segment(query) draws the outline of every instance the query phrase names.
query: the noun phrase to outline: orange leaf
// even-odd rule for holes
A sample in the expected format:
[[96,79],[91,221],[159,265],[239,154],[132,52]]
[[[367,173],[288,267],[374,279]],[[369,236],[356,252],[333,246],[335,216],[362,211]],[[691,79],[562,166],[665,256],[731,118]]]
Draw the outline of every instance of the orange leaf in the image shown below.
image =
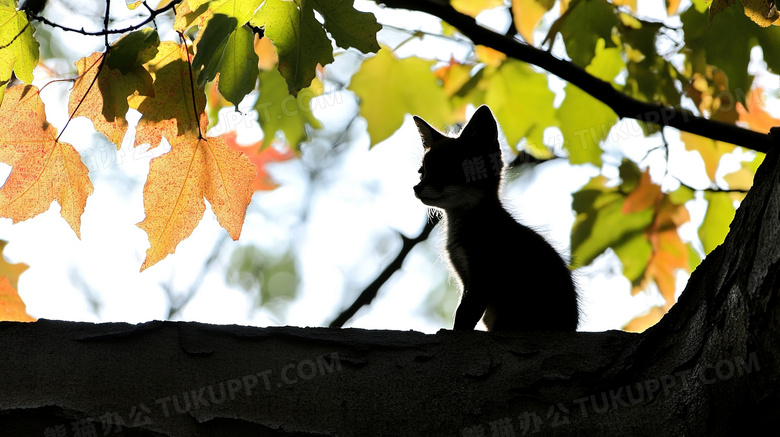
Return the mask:
[[[674,302],[676,286],[675,272],[680,269],[689,271],[688,250],[685,244],[680,238],[678,231],[679,226],[689,221],[690,217],[688,211],[684,205],[675,205],[666,195],[656,213],[654,223],[645,231],[652,247],[652,254],[645,272],[644,284],[653,279],[666,302],[665,310],[669,308]],[[632,290],[636,293],[645,284]]]
[[[138,226],[146,232],[151,244],[141,270],[146,269],[174,251],[179,242],[188,237],[201,219],[205,210],[204,198],[208,200],[221,226],[226,229],[234,240],[239,238],[246,210],[253,193],[251,184],[255,177],[256,169],[243,154],[229,148],[221,137],[200,138],[195,134],[185,134],[171,141],[171,151],[151,161],[149,175],[144,188],[144,208],[147,216]],[[201,116],[201,128],[205,131],[208,121],[204,112]]]
[[154,95],[151,76],[142,66],[136,66],[126,74],[103,65],[96,81],[95,79],[103,58],[103,53],[94,53],[88,57],[82,58],[76,62],[79,74],[69,98],[68,110],[72,117],[84,116],[90,119],[93,123],[95,130],[103,134],[119,148],[128,128],[128,123],[125,117],[129,108],[128,97],[141,95],[148,96]]
[[268,147],[261,150],[262,146],[262,141],[247,146],[239,145],[236,141],[237,134],[234,130],[221,136],[229,147],[234,150],[241,152],[247,156],[252,164],[256,167],[257,173],[253,183],[253,191],[269,191],[274,189],[279,186],[272,179],[265,167],[267,163],[286,161],[295,157],[295,153],[287,146],[284,151],[280,151],[273,147]]
[[748,124],[751,129],[760,132],[768,133],[771,127],[780,126],[780,120],[773,117],[765,110],[761,100],[763,93],[762,88],[756,88],[751,90],[746,99],[747,109],[741,103],[737,103],[736,109],[739,114],[739,120]]
[[255,38],[254,46],[254,50],[258,57],[258,68],[267,71],[277,67],[278,61],[278,56],[270,39],[266,37]]
[[[18,278],[29,266],[23,263],[9,264],[2,255],[0,257],[0,277],[4,277],[8,278],[10,285],[14,288],[18,288]],[[0,254],[2,253],[8,241],[0,240]]]
[[647,314],[635,318],[626,324],[622,329],[629,332],[642,332],[654,325],[661,319],[666,312],[666,309],[659,307],[652,307]]
[[195,113],[202,113],[206,104],[206,96],[202,89],[195,88],[195,108],[193,108],[193,97],[186,51],[184,45],[178,45],[170,41],[162,41],[158,47],[158,54],[144,66],[154,78],[154,97],[134,96],[129,99],[130,107],[138,110],[142,115],[136,128],[135,145],[148,144],[153,148],[159,145],[164,136],[171,142],[178,136],[188,134],[198,135],[198,118]]
[[650,177],[648,168],[642,174],[639,182],[635,189],[626,197],[622,209],[622,214],[628,214],[642,211],[651,207],[662,195],[661,187],[653,183]]
[[31,322],[37,320],[26,313],[26,307],[17,291],[10,283],[8,277],[0,277],[0,321],[12,321]]
[[681,132],[680,137],[684,144],[686,150],[693,151],[698,151],[703,160],[706,172],[711,181],[715,181],[715,175],[721,159],[723,155],[731,152],[737,147],[732,144],[714,140],[686,132]]
[[0,143],[0,161],[13,166],[12,171],[0,191],[0,216],[10,218],[15,222],[26,220],[48,210],[53,200],[61,204],[61,214],[80,239],[80,225],[87,198],[94,190],[88,176],[88,169],[82,162],[78,153],[71,145],[56,140],[56,129],[46,121],[45,107],[35,86],[16,86],[7,90],[0,108]]

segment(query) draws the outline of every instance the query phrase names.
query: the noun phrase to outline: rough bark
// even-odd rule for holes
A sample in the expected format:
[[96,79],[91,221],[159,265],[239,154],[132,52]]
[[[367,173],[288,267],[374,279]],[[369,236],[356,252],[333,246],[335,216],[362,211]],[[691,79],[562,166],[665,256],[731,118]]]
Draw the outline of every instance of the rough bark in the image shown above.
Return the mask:
[[0,436],[113,435],[120,423],[122,435],[211,436],[303,435],[374,436],[423,435],[503,436],[520,435],[754,435],[761,430],[778,428],[780,352],[776,345],[780,330],[779,302],[780,224],[780,151],[774,147],[758,171],[755,184],[739,208],[725,243],[710,254],[693,274],[677,305],[655,326],[641,335],[620,332],[500,334],[442,331],[434,335],[409,332],[322,328],[257,328],[153,321],[142,325],[76,323],[44,320],[34,323],[0,322]]

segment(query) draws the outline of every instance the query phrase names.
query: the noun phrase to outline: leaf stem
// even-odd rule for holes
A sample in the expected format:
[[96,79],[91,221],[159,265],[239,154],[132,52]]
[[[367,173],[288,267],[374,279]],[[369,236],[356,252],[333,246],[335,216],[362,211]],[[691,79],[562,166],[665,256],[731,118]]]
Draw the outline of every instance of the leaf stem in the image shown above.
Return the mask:
[[195,88],[194,84],[193,71],[189,54],[189,50],[186,39],[182,31],[177,31],[181,39],[185,46],[185,51],[187,58],[187,63],[189,71],[189,77],[191,93],[191,99],[194,113],[194,117],[198,130],[199,139],[205,139],[202,132],[200,122],[199,115],[197,110],[197,106],[195,98]]

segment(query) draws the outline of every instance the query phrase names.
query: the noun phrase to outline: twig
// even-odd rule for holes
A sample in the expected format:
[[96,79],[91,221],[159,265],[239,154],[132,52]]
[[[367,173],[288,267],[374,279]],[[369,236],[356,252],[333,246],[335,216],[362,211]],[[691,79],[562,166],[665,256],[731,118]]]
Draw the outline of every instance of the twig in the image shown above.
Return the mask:
[[766,153],[771,147],[769,136],[761,133],[697,116],[688,110],[640,101],[624,94],[613,87],[610,83],[592,76],[579,66],[571,62],[560,59],[547,52],[478,25],[474,18],[458,12],[447,2],[439,0],[374,0],[389,7],[425,12],[435,16],[458,28],[462,34],[469,38],[476,44],[484,45],[502,52],[508,56],[540,67],[576,86],[608,106],[621,118],[630,118],[665,126],[669,126],[708,138],[726,142],[757,151]]
[[107,36],[110,34],[122,34],[139,29],[151,22],[153,22],[157,16],[171,10],[183,0],[174,0],[162,8],[152,11],[149,16],[143,21],[135,25],[120,29],[108,29],[106,24],[104,29],[100,31],[87,31],[83,29],[76,29],[67,27],[52,21],[40,15],[28,15],[29,19],[41,22],[52,27],[60,29],[64,31],[77,33],[89,36]]
[[[55,141],[58,142],[60,138],[65,131],[82,104],[93,87],[97,81],[101,71],[105,63],[107,52],[101,55],[100,62],[98,66],[98,70],[95,75],[95,76],[86,91],[74,110],[69,116],[69,117],[63,128],[62,128]],[[87,72],[93,68],[97,62],[95,62],[88,68],[84,72],[82,76],[87,74]]]
[[395,259],[389,264],[385,268],[375,280],[367,287],[363,290],[353,304],[346,309],[340,314],[330,323],[329,327],[341,327],[352,317],[353,317],[362,306],[370,304],[377,295],[378,291],[382,286],[396,271],[400,269],[406,257],[412,249],[419,243],[427,239],[430,233],[439,221],[439,217],[435,215],[430,217],[423,230],[417,237],[411,239],[401,235],[403,243],[401,249]]

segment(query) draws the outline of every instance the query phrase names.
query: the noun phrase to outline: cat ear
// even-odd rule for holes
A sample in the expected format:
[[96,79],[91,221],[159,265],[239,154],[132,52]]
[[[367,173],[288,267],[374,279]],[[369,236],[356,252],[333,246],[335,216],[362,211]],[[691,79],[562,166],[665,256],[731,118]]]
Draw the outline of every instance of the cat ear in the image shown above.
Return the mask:
[[463,129],[460,135],[460,137],[485,139],[491,142],[497,142],[498,136],[497,123],[491,111],[487,105],[481,105],[475,112],[469,122]]
[[417,127],[419,133],[422,139],[423,147],[427,150],[433,147],[434,143],[445,137],[439,131],[428,124],[428,123],[418,116],[414,116],[413,119]]

